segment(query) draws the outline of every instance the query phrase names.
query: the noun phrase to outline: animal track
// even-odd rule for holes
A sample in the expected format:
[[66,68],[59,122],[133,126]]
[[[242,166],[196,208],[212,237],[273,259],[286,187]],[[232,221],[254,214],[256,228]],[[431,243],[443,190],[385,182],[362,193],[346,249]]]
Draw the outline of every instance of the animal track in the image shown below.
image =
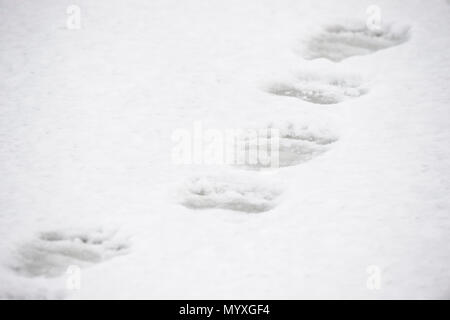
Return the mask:
[[305,52],[303,54],[306,59],[326,58],[333,61],[338,62],[351,56],[368,54],[376,51],[398,45],[408,40],[409,36],[409,28],[405,27],[398,28],[391,25],[385,25],[378,31],[373,31],[369,30],[364,22],[359,21],[343,24],[336,24],[325,27],[322,32],[310,39],[307,43]]
[[70,230],[66,231],[49,231],[38,234],[36,238],[27,243],[23,244],[18,251],[18,264],[12,267],[17,272],[27,276],[43,276],[52,277],[57,276],[65,272],[70,265],[85,266],[100,262],[121,254],[127,253],[129,246],[128,242],[119,240],[115,238],[115,232],[106,232],[101,229],[90,231],[85,230],[77,231]]
[[[279,126],[272,124],[257,137],[248,138],[244,138],[245,150],[245,156],[244,161],[241,161],[243,167],[251,169],[259,169],[271,167],[282,167],[293,166],[309,160],[327,151],[330,145],[338,139],[336,135],[329,128],[308,124],[298,124],[289,123]],[[278,138],[278,150],[273,143],[274,133]],[[262,145],[265,148],[264,152],[258,152]],[[249,154],[257,155],[256,159],[249,156]],[[275,131],[270,130],[275,128]],[[276,160],[276,165],[273,164]]]
[[197,209],[218,208],[251,213],[255,213],[267,211],[275,207],[277,199],[282,192],[278,189],[268,185],[259,180],[249,179],[249,177],[242,177],[216,176],[205,176],[195,177],[189,180],[183,188],[181,204],[192,209]]
[[361,79],[355,76],[339,76],[335,75],[323,76],[311,74],[304,74],[296,78],[297,82],[290,84],[285,84],[281,83],[271,86],[267,91],[273,94],[298,98],[316,104],[335,104],[341,102],[346,99],[351,98],[358,97],[368,92],[367,88],[363,88]]

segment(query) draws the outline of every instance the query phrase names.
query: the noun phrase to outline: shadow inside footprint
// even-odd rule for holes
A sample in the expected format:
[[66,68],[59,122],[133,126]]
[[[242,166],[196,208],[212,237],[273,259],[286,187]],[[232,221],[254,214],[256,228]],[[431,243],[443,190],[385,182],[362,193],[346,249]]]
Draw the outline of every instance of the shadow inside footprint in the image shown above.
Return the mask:
[[355,76],[326,76],[320,75],[309,74],[298,76],[295,82],[288,84],[276,84],[268,88],[268,92],[276,95],[293,97],[316,104],[335,104],[344,101],[345,99],[358,97],[367,93],[369,91],[362,84],[362,80]]
[[214,176],[194,177],[188,181],[184,188],[181,203],[185,206],[192,209],[200,209],[217,208],[252,213],[264,212],[273,208],[276,204],[277,197],[281,194],[280,190],[260,182],[236,177]]
[[23,244],[18,251],[18,263],[12,268],[19,273],[28,276],[43,276],[52,277],[60,275],[65,272],[70,265],[76,265],[81,267],[100,262],[118,255],[126,253],[129,246],[127,242],[115,239],[115,232],[106,232],[100,229],[92,231],[52,231],[39,233],[36,238],[27,243]]
[[363,55],[394,46],[398,45],[408,40],[409,36],[409,28],[405,27],[398,28],[391,25],[384,25],[377,31],[373,31],[369,30],[363,21],[359,21],[343,24],[336,24],[325,27],[322,32],[314,36],[306,43],[306,47],[303,56],[307,59],[325,58],[337,62],[349,57],[357,55]]

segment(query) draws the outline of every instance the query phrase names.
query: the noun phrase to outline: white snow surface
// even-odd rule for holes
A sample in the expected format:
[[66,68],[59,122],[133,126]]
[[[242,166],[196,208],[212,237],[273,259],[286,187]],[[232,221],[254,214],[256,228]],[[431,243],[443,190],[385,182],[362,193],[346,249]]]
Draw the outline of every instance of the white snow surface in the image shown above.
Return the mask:
[[[190,1],[168,0],[73,0],[81,9],[81,30],[66,29],[68,3],[54,0],[0,0],[0,298],[7,299],[215,299],[266,299],[335,298],[352,299],[450,299],[450,60],[450,3],[445,0],[341,0],[194,0]],[[171,160],[173,131],[181,127],[190,130],[196,120],[208,128],[236,128],[263,127],[270,123],[306,124],[312,138],[325,131],[332,140],[325,151],[295,165],[267,170],[249,170],[229,166],[175,165]],[[341,26],[364,25],[368,5],[381,7],[383,23],[390,27],[373,42],[373,37]],[[66,265],[81,266],[81,290],[67,288]],[[376,291],[367,287],[369,265],[381,269],[381,286]],[[285,83],[302,91],[299,97],[272,93],[268,88]],[[191,181],[200,181],[202,190],[179,199]],[[310,102],[327,94],[335,100],[324,104]]]

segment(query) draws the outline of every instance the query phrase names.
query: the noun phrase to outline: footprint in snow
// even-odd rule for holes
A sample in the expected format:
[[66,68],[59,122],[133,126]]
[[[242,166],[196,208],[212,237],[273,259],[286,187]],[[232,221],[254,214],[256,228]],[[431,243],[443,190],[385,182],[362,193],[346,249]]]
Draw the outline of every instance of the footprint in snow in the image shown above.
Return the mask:
[[303,54],[305,59],[325,58],[337,62],[352,56],[369,54],[376,51],[398,45],[408,40],[409,36],[409,28],[405,26],[400,27],[389,24],[385,24],[377,31],[372,31],[368,29],[364,21],[354,21],[341,24],[335,24],[324,27],[322,31],[311,38],[307,42]]
[[279,83],[271,86],[266,90],[270,93],[277,95],[297,98],[309,102],[316,104],[335,104],[350,98],[358,97],[367,93],[368,89],[363,86],[361,78],[351,75],[344,76],[340,75],[329,75],[309,74],[305,73],[300,75],[291,83]]
[[208,209],[212,208],[225,209],[250,213],[264,212],[270,210],[276,206],[277,200],[281,193],[281,190],[258,179],[254,179],[247,176],[214,175],[212,176],[204,175],[206,176],[197,176],[192,178],[187,181],[182,190],[180,203],[185,206],[192,209]]
[[117,238],[115,231],[106,231],[102,229],[94,230],[58,230],[42,232],[37,235],[27,243],[22,244],[18,249],[18,256],[17,263],[11,268],[21,274],[27,276],[39,276],[54,277],[63,274],[70,265],[76,265],[80,267],[89,266],[128,252],[129,246],[128,242]]
[[[261,132],[256,138],[254,134],[242,138],[242,143],[245,151],[241,156],[238,167],[249,169],[258,169],[294,166],[312,159],[326,152],[330,147],[330,145],[338,140],[337,134],[333,131],[329,125],[320,125],[308,122],[295,124],[291,122],[280,124],[271,124]],[[277,143],[273,144],[273,139],[277,139]]]

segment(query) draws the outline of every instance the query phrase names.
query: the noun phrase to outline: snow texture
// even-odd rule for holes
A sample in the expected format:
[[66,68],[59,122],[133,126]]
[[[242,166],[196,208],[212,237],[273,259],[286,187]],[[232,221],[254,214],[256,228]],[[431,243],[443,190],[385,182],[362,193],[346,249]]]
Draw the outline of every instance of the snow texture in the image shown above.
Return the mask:
[[[379,0],[375,4],[381,9],[381,30],[368,30],[366,9],[375,3],[365,0],[191,0],[128,0],[78,0],[81,28],[68,28],[78,8],[56,0],[1,0],[0,21],[0,299],[275,299],[328,298],[361,299],[450,299],[450,196],[450,76],[450,7],[447,0]],[[191,130],[196,122],[215,130],[277,128],[281,134],[280,168],[268,168],[260,164],[215,166],[202,164],[175,165],[171,160],[174,130]],[[73,280],[70,266],[80,267],[79,288],[67,285]],[[243,137],[249,151],[253,140]]]

